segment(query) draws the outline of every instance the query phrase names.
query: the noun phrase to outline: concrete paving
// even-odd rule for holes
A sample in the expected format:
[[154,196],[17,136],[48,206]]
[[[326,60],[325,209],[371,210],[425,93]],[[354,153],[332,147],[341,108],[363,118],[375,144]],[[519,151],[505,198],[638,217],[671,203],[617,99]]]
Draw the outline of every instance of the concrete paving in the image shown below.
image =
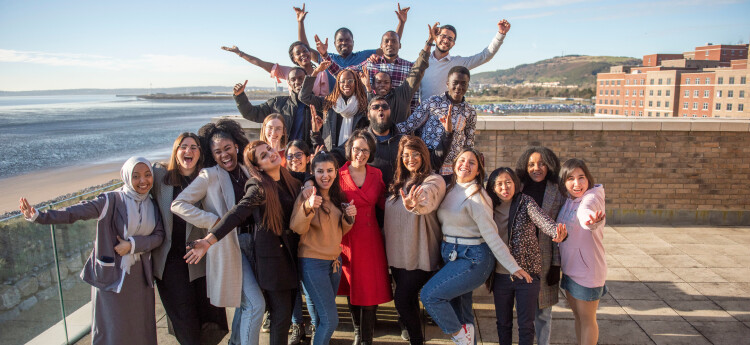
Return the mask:
[[[601,300],[598,315],[600,333],[599,344],[750,344],[750,237],[750,228],[623,226],[606,226],[604,238],[609,268],[607,282],[610,293]],[[477,324],[478,343],[495,344],[498,340],[492,296],[482,287],[475,291],[474,307]],[[576,344],[573,314],[561,294],[560,303],[553,307],[552,344]],[[400,338],[393,303],[379,307],[375,343],[408,343]],[[345,299],[338,298],[340,325],[333,337],[332,344],[350,344],[352,337],[351,325]],[[175,338],[168,334],[163,308],[159,303],[157,310],[159,344],[177,344]],[[453,343],[433,324],[428,323],[424,328],[428,344],[448,344]],[[261,344],[268,344],[267,335],[261,335]],[[91,339],[87,336],[77,344],[88,344]],[[221,343],[226,345],[228,334]]]

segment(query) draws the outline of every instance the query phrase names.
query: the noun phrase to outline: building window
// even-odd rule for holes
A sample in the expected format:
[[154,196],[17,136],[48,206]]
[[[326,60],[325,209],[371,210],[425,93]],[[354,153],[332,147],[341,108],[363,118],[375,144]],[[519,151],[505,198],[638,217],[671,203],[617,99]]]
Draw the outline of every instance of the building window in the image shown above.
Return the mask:
[[744,98],[745,96],[745,92],[744,90],[740,90],[739,93],[739,98]]
[[605,106],[606,105],[610,104],[609,103],[609,102],[606,98],[604,101]]
[[662,94],[662,90],[657,90],[657,96],[661,96]]
[[640,111],[638,112],[638,116],[643,117],[643,113],[644,112]]
[[629,106],[629,101],[627,100],[625,100],[625,106]]
[[695,78],[695,83],[696,85],[700,84],[700,78]]
[[600,86],[603,86],[604,85],[604,81],[600,81]]
[[621,81],[619,80],[617,80],[617,86],[620,86],[621,85]]
[[723,77],[718,77],[717,80],[717,84],[721,85],[722,83],[723,85]]
[[599,104],[603,104],[603,100],[599,99]]
[[656,112],[656,117],[660,117],[661,112],[660,114],[660,112]]
[[666,90],[666,95],[668,98],[671,94],[671,90]]
[[705,84],[710,84],[710,79],[708,76],[705,80]]
[[686,78],[685,81],[685,85],[690,85],[691,78],[690,80],[690,78]]
[[698,104],[697,102],[693,102],[693,110],[697,110],[698,108]]
[[665,107],[668,108],[669,108],[670,104],[670,102],[669,101],[665,101]]
[[736,110],[740,111],[744,111],[744,104],[738,104],[738,109]]
[[606,80],[605,82],[605,86],[606,84],[608,87],[609,83],[609,80]]
[[652,107],[653,105],[653,101],[649,101],[648,104],[649,107]]
[[599,91],[599,95],[602,96],[603,94],[603,90],[600,89]]
[[716,93],[716,97],[718,98],[722,97],[722,90],[718,90]]
[[721,103],[716,103],[715,106],[715,110],[721,110]]
[[648,112],[648,117],[652,117],[652,112]]
[[615,103],[617,105],[619,105],[619,100],[616,100]]
[[744,77],[740,77],[740,84],[744,84],[742,85],[746,84],[746,77],[742,76]]
[[667,85],[671,85],[671,78],[667,78]]
[[643,100],[640,100],[639,102],[639,106],[642,107],[643,107],[644,103],[643,104]]
[[629,90],[626,90],[625,96],[629,96]]
[[732,98],[733,96],[733,90],[728,90],[727,92],[727,96],[728,98]]
[[626,80],[625,83],[626,85],[630,85],[630,80]]
[[620,89],[616,90],[616,95],[619,96],[620,94],[620,90],[618,90]]
[[656,104],[657,107],[661,107],[661,101],[657,101]]
[[703,110],[708,110],[709,105],[707,104],[709,103],[703,103]]
[[662,85],[662,80],[660,77],[658,80],[658,85]]
[[639,95],[642,96],[644,95],[644,90],[640,90]]
[[689,90],[685,90],[684,93],[684,97],[689,98],[690,96],[690,92]]
[[697,97],[695,98],[699,97],[699,90],[694,90],[694,97]]
[[709,90],[704,90],[704,96],[702,97],[707,98],[709,97]]
[[619,115],[619,110],[615,110],[615,115]]
[[654,79],[652,79],[654,78],[650,79],[650,85],[654,85]]
[[733,77],[729,77],[728,82],[730,84],[734,84],[735,78]]
[[649,90],[649,96],[653,96],[654,94],[654,90]]
[[733,110],[732,109],[732,104],[730,103],[729,102],[726,106],[726,110],[729,111]]
[[688,102],[684,102],[683,105],[683,109],[687,109],[689,108],[689,104]]

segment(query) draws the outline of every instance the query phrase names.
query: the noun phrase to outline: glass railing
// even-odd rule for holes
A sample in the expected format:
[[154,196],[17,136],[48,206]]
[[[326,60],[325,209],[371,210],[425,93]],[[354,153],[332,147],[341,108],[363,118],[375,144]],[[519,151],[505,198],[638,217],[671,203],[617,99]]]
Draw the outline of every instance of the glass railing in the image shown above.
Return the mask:
[[[0,296],[0,344],[72,344],[89,332],[91,325],[91,287],[78,276],[92,248],[96,230],[96,219],[63,225],[42,225],[26,221],[21,214],[0,219]],[[119,187],[123,183],[115,183],[43,206],[37,210],[60,209],[87,200],[91,200],[101,193]]]

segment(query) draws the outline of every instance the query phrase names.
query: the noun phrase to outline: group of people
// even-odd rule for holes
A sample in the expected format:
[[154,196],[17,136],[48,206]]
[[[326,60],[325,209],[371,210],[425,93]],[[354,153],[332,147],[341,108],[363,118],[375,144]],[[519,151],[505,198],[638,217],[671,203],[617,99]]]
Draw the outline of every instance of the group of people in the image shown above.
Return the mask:
[[551,307],[558,302],[558,289],[562,287],[575,317],[576,334],[580,345],[597,343],[596,308],[605,291],[606,265],[601,237],[604,224],[604,189],[595,183],[583,159],[570,159],[561,164],[556,155],[546,147],[531,147],[520,156],[515,167],[500,167],[486,176],[483,156],[474,146],[476,111],[464,98],[470,79],[469,69],[488,61],[497,51],[511,25],[505,20],[498,22],[498,32],[485,50],[471,58],[448,55],[456,40],[456,29],[449,25],[428,25],[428,39],[415,64],[398,58],[399,42],[409,8],[398,8],[399,30],[384,33],[378,50],[353,52],[353,33],[344,27],[335,32],[334,44],[339,54],[327,53],[327,44],[316,37],[316,52],[309,48],[304,34],[305,7],[296,8],[300,39],[288,51],[295,68],[265,62],[235,48],[221,47],[289,82],[289,94],[253,106],[243,91],[247,82],[234,85],[234,97],[242,117],[261,124],[260,139],[251,142],[236,121],[223,119],[176,137],[169,162],[152,164],[141,156],[128,159],[121,170],[123,187],[65,209],[38,212],[22,197],[19,208],[27,219],[38,223],[69,223],[84,219],[98,219],[95,246],[80,276],[92,286],[93,315],[92,340],[93,344],[156,344],[153,279],[180,344],[200,344],[201,332],[209,323],[227,330],[225,307],[235,307],[230,344],[258,344],[264,312],[268,312],[270,345],[297,344],[306,337],[302,313],[304,293],[313,333],[312,345],[328,344],[339,322],[335,296],[347,296],[357,345],[372,345],[378,305],[393,300],[410,344],[425,343],[420,299],[430,317],[456,344],[471,345],[476,342],[471,292],[485,283],[494,295],[499,343],[510,344],[514,304],[517,313],[520,344],[548,344],[551,332]]

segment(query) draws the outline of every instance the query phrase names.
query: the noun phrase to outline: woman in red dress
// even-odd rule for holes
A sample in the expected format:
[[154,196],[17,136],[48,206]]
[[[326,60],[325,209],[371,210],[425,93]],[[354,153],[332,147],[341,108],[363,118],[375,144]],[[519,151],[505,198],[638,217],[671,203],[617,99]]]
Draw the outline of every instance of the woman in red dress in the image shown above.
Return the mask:
[[380,170],[367,164],[373,160],[375,148],[375,138],[365,129],[355,131],[347,142],[345,150],[347,161],[339,171],[341,188],[349,201],[357,207],[358,213],[353,227],[342,239],[342,277],[337,294],[349,296],[349,305],[355,332],[354,344],[368,345],[372,344],[377,305],[392,301],[392,291],[387,269],[387,262],[381,230],[376,219],[375,207],[384,208],[385,187]]

